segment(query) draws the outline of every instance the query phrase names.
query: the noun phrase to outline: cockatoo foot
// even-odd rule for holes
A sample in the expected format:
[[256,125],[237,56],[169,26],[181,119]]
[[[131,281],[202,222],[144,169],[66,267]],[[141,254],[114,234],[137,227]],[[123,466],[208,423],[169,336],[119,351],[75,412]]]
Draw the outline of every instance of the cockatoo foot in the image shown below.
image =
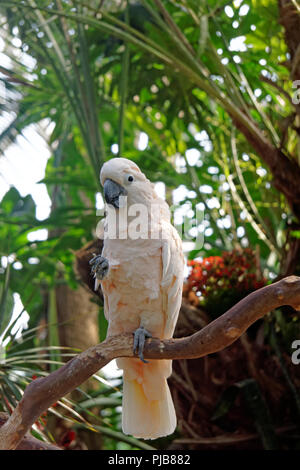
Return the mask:
[[94,255],[92,259],[88,263],[92,266],[91,269],[91,274],[93,274],[95,279],[95,285],[94,290],[97,290],[99,286],[101,280],[107,275],[109,267],[109,263],[108,260],[100,255]]
[[149,362],[144,359],[143,353],[144,347],[144,346],[146,338],[149,338],[153,336],[142,326],[141,325],[134,333],[134,342],[133,351],[135,355],[137,349],[138,351],[138,355],[142,362],[147,363]]

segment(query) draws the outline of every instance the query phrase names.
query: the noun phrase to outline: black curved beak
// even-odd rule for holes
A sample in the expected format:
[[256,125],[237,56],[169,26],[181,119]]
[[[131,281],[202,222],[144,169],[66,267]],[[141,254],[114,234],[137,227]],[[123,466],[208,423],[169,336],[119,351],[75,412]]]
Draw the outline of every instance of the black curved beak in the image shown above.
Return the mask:
[[109,204],[113,205],[114,207],[118,209],[119,207],[119,198],[120,196],[124,196],[128,193],[127,192],[123,187],[114,181],[110,179],[106,179],[104,183],[104,195],[105,201]]

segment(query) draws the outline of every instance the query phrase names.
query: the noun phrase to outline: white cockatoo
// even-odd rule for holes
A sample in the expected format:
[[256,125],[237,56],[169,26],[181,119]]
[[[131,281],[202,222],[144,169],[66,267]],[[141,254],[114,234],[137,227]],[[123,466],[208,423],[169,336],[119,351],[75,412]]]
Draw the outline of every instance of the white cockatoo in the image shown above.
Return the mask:
[[167,382],[172,370],[172,360],[158,360],[144,361],[143,350],[145,338],[153,336],[162,339],[172,338],[181,304],[184,264],[181,240],[177,231],[170,223],[170,212],[167,203],[156,194],[154,186],[146,177],[135,163],[125,158],[113,158],[105,163],[101,169],[100,180],[104,190],[107,211],[105,221],[104,244],[102,254],[94,257],[90,262],[95,279],[95,289],[101,283],[104,300],[104,313],[109,323],[107,335],[112,336],[131,331],[134,335],[134,350],[138,352],[139,358],[119,358],[116,363],[123,371],[123,385],[122,424],[123,432],[144,439],[155,439],[173,433],[176,427],[176,417],[173,403]]

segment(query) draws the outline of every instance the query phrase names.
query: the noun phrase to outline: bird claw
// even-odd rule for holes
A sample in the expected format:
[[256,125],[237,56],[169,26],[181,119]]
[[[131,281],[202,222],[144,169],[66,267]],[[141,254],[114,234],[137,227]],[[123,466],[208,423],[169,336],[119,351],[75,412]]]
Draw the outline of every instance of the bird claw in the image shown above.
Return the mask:
[[95,281],[95,288],[93,289],[97,290],[99,286],[101,280],[107,275],[109,267],[109,263],[108,260],[100,255],[96,255],[94,254],[93,258],[89,261],[89,265],[91,265],[91,274],[94,275]]
[[143,354],[144,346],[146,338],[149,338],[153,336],[145,329],[145,328],[141,326],[134,333],[134,338],[133,353],[135,354],[137,349],[138,351],[138,355],[141,361],[145,363],[149,363],[144,358]]

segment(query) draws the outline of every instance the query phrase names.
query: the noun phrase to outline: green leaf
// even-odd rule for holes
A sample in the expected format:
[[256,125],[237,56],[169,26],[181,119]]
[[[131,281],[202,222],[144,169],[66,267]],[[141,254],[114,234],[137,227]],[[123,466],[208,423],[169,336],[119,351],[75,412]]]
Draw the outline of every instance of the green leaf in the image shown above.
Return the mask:
[[277,441],[269,409],[265,400],[257,383],[254,379],[250,378],[236,383],[225,390],[222,394],[217,404],[212,416],[212,421],[215,421],[225,416],[233,406],[236,399],[239,394],[242,393],[248,411],[252,418],[265,450],[273,450],[277,449]]
[[232,386],[227,388],[222,394],[216,405],[215,409],[211,418],[212,421],[215,421],[222,417],[226,415],[233,405],[240,391],[239,387],[236,384]]
[[104,341],[106,337],[107,334],[108,322],[105,317],[104,314],[104,309],[105,308],[101,307],[99,309],[98,319],[99,329],[99,338],[100,342]]
[[96,398],[91,398],[87,400],[79,402],[78,405],[79,408],[92,408],[96,406],[97,406],[103,407],[101,408],[121,406],[122,404],[122,400],[117,398],[109,397],[94,397]]
[[8,262],[5,272],[4,282],[0,283],[0,338],[8,326],[11,320],[13,314],[14,304],[13,293],[9,287],[10,265]]
[[292,234],[290,235],[296,238],[300,238],[300,230],[294,230],[290,232]]
[[249,411],[254,421],[257,431],[260,436],[264,449],[269,450],[274,450],[278,448],[277,441],[272,420],[269,409],[265,400],[257,383],[254,379],[247,379],[239,383],[239,385],[243,392],[244,398]]

